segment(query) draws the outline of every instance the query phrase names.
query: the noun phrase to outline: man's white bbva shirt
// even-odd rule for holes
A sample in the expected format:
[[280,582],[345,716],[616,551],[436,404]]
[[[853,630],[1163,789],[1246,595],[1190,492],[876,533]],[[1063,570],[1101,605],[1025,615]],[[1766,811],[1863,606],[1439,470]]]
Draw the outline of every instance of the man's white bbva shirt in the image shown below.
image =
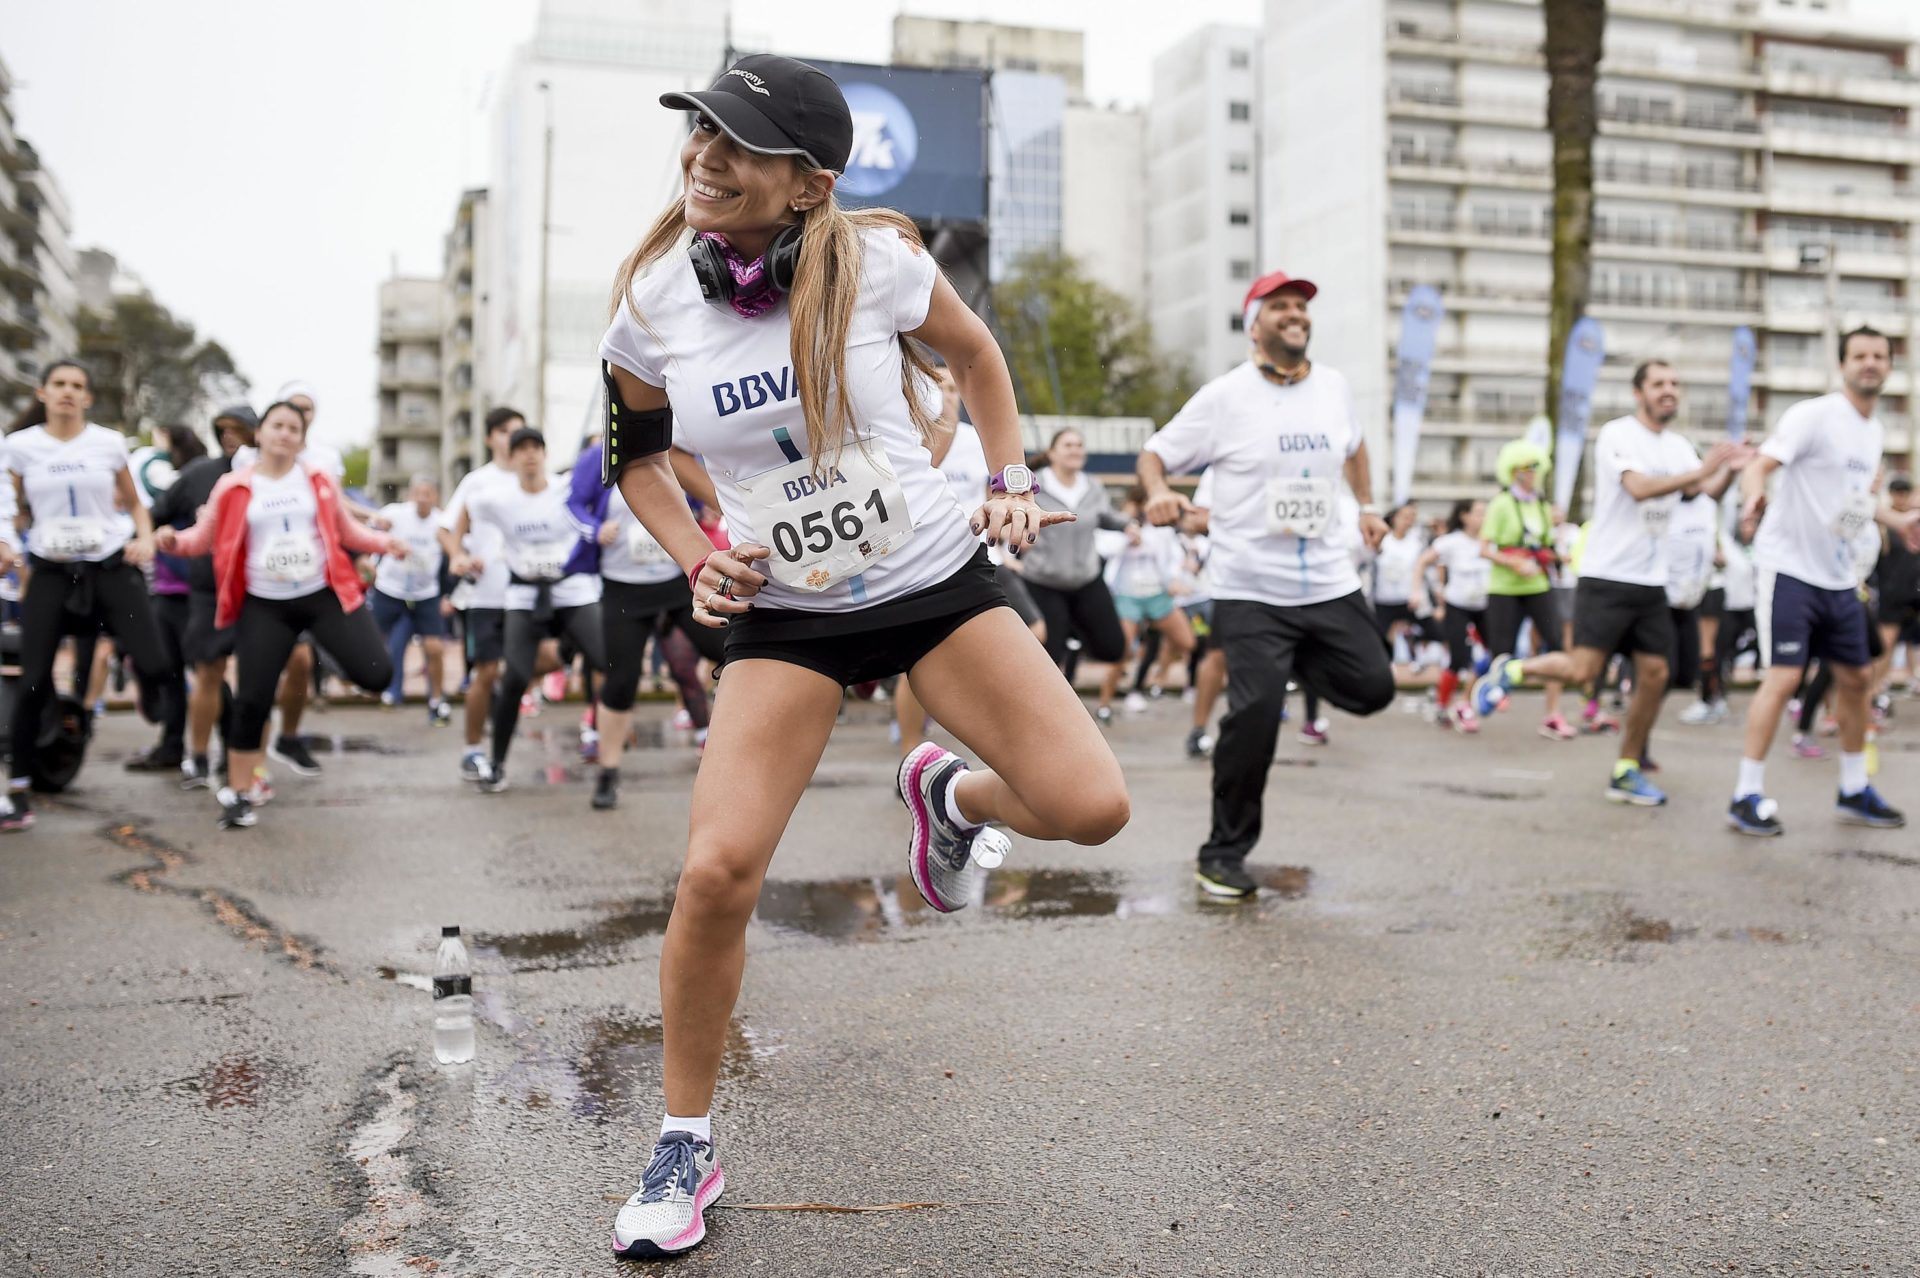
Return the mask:
[[[806,428],[791,360],[791,326],[786,304],[752,320],[704,302],[687,255],[673,253],[633,286],[631,306],[622,305],[601,342],[600,357],[667,392],[673,415],[674,443],[703,457],[734,543],[757,542],[774,548],[774,557],[757,566],[770,577],[754,602],[773,609],[837,613],[881,603],[939,583],[965,566],[979,544],[967,521],[981,494],[968,494],[964,509],[919,437],[902,384],[899,334],[917,329],[927,317],[938,268],[929,252],[914,249],[891,228],[862,230],[861,280],[846,347],[847,377],[856,430],[893,476],[884,484],[854,479],[879,471],[853,438],[844,442],[840,473],[824,476],[833,489],[846,479],[845,536],[831,527],[843,519],[815,517],[805,530],[781,517],[784,506],[818,506]],[[813,555],[824,537],[830,553],[856,552],[877,525],[912,532],[861,571],[813,591],[774,580],[790,550]],[[785,466],[809,473],[786,494],[766,478]],[[896,491],[907,509],[889,508],[886,493]]]
[[388,523],[391,536],[407,544],[406,558],[383,556],[376,571],[375,586],[389,597],[409,602],[418,602],[439,596],[439,573],[443,552],[436,535],[443,512],[432,508],[426,516],[421,516],[413,502],[387,504],[379,513]]
[[[1301,606],[1329,601],[1360,591],[1359,577],[1337,526],[1336,498],[1342,486],[1344,464],[1364,442],[1347,382],[1335,369],[1316,363],[1304,380],[1284,387],[1268,381],[1250,361],[1207,383],[1146,445],[1173,474],[1211,467],[1209,576],[1214,599],[1251,601],[1277,606]],[[1319,536],[1271,531],[1272,485],[1278,481],[1318,481],[1299,490],[1325,491],[1329,516]]]
[[[480,559],[483,566],[465,606],[472,608],[505,609],[510,570],[503,554],[504,537],[492,523],[470,518],[464,548],[471,555]],[[500,483],[519,487],[519,479],[515,472],[490,461],[462,477],[442,514],[441,526],[450,532],[457,527],[459,517],[479,494]]]
[[1861,416],[1841,392],[1796,403],[1785,411],[1759,451],[1780,463],[1774,488],[1754,543],[1755,560],[1761,567],[1826,590],[1851,590],[1856,586],[1853,541],[1873,519],[1877,502],[1872,487],[1882,459],[1883,427],[1877,418]]
[[1668,532],[1680,495],[1676,493],[1638,502],[1623,488],[1622,475],[1631,472],[1654,478],[1683,474],[1698,468],[1700,458],[1690,443],[1670,428],[1654,431],[1632,416],[1619,417],[1604,425],[1595,446],[1596,475],[1594,512],[1581,559],[1580,577],[1665,589],[1668,581]]

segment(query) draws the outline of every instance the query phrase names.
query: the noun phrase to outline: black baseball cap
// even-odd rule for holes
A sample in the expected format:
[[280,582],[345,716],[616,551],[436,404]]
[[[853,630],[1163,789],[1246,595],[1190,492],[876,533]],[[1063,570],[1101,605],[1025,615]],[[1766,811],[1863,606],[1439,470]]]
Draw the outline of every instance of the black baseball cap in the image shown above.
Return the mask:
[[523,446],[536,445],[545,449],[545,441],[543,433],[535,427],[523,425],[513,431],[509,440],[509,454],[519,451]]
[[839,174],[845,172],[852,149],[852,123],[849,108],[839,87],[830,76],[809,64],[781,56],[760,54],[743,56],[717,78],[707,91],[668,92],[659,98],[660,104],[676,110],[697,111],[709,116],[737,145],[758,154],[802,156],[817,167]]

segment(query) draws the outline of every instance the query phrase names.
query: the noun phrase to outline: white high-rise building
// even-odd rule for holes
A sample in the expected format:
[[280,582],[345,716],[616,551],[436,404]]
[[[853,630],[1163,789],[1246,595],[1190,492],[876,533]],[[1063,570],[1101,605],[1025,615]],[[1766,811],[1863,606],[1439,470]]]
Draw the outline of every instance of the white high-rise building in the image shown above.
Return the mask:
[[445,494],[469,471],[487,460],[483,423],[488,406],[476,388],[478,370],[487,366],[483,341],[492,280],[479,247],[485,243],[489,196],[483,188],[463,192],[444,244],[441,311],[441,427],[440,454],[436,468]]
[[13,82],[4,62],[0,62],[0,409],[29,396],[48,362],[78,355],[76,261],[70,241],[71,215],[61,188],[29,142],[15,135],[9,99]]
[[[1732,331],[1747,324],[1760,342],[1751,423],[1763,430],[1790,401],[1829,389],[1835,332],[1866,322],[1894,337],[1897,367],[1883,401],[1890,453],[1912,450],[1912,342],[1920,316],[1920,75],[1916,30],[1844,0],[1611,0],[1599,91],[1592,315],[1603,323],[1608,357],[1594,401],[1594,422],[1630,410],[1629,370],[1649,356],[1674,362],[1688,391],[1681,422],[1698,438],[1724,427]],[[1262,223],[1272,263],[1316,280],[1314,352],[1348,374],[1379,457],[1384,457],[1398,314],[1411,285],[1434,284],[1446,300],[1414,490],[1437,496],[1484,491],[1498,447],[1546,407],[1551,168],[1540,6],[1520,0],[1355,0],[1337,5],[1267,0]]]
[[[658,106],[662,92],[706,87],[723,68],[729,7],[725,0],[694,6],[663,0],[541,0],[535,37],[518,49],[495,83],[492,102],[494,146],[483,239],[475,242],[489,282],[485,310],[476,317],[476,337],[487,358],[477,368],[484,407],[512,404],[545,430],[556,465],[572,459],[586,430],[596,427],[601,388],[596,347],[606,324],[611,287],[619,265],[678,189],[678,152],[688,128],[684,116]],[[543,240],[545,263],[545,341],[541,333]]]
[[1279,266],[1302,275],[1310,273],[1284,253],[1272,263],[1261,261],[1258,210],[1260,30],[1212,24],[1195,31],[1154,59],[1152,100],[1147,112],[1147,308],[1156,346],[1165,354],[1186,361],[1197,379],[1211,379],[1247,357],[1241,300],[1256,275]]
[[1066,107],[1061,148],[1061,247],[1097,282],[1119,295],[1144,315],[1147,295],[1146,224],[1148,186],[1146,168],[1146,113],[1140,110],[1072,103]]
[[442,475],[442,280],[437,277],[396,277],[383,282],[380,289],[378,417],[369,460],[367,491],[377,503],[400,501],[412,474]]
[[974,68],[1048,75],[1060,78],[1071,101],[1084,98],[1084,35],[1080,30],[1034,27],[899,14],[894,17],[892,55],[895,63],[927,67]]

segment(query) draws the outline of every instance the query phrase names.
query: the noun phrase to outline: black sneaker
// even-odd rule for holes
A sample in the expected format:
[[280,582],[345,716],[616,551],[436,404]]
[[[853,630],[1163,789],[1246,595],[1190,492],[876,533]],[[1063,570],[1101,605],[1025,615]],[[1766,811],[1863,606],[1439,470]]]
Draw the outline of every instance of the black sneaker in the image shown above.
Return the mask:
[[198,755],[186,759],[180,764],[181,779],[178,786],[183,790],[207,789],[212,788],[212,776],[207,755]]
[[306,777],[315,777],[321,775],[322,767],[307,748],[301,737],[279,734],[274,737],[269,750],[271,757],[284,764],[297,774]]
[[599,774],[591,801],[592,808],[596,810],[608,810],[617,806],[618,796],[619,772],[609,768],[602,768]]
[[1836,811],[1842,822],[1884,829],[1902,828],[1905,824],[1904,815],[1884,802],[1871,785],[1854,795],[1839,795],[1836,802]]
[[1740,833],[1756,837],[1774,837],[1782,834],[1783,828],[1777,817],[1777,804],[1757,793],[1736,798],[1730,805],[1727,816],[1728,824]]
[[158,744],[146,750],[139,752],[127,759],[123,767],[130,772],[171,772],[181,767],[185,754],[179,747]]
[[1257,883],[1246,871],[1242,862],[1222,860],[1202,860],[1196,870],[1196,880],[1200,888],[1209,895],[1223,898],[1242,899],[1254,896],[1258,889]]
[[255,825],[257,820],[252,804],[246,795],[237,793],[229,787],[222,787],[215,796],[221,807],[221,813],[218,823],[220,829],[250,828]]
[[8,790],[0,800],[0,831],[15,832],[32,828],[35,820],[28,794],[28,790],[24,788],[14,788]]

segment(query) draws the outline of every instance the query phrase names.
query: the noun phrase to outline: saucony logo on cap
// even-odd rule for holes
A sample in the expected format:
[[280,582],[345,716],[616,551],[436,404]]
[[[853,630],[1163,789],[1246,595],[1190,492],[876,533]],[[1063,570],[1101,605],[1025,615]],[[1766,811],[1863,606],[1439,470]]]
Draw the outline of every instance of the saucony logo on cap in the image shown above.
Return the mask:
[[764,96],[771,96],[770,92],[764,87],[764,81],[757,75],[751,72],[737,68],[727,70],[726,74],[742,78],[750,89]]

